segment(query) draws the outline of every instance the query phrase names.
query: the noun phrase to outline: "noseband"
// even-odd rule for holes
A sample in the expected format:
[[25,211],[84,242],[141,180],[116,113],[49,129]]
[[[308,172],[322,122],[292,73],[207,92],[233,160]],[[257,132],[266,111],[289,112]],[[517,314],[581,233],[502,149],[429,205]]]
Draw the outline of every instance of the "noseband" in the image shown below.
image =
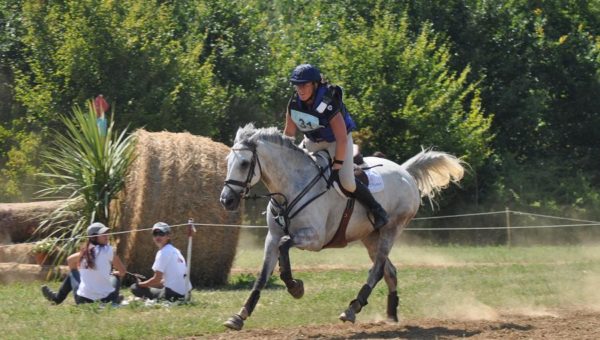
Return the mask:
[[[262,168],[256,152],[256,147],[247,145],[247,147],[241,148],[232,149],[232,151],[252,151],[252,157],[250,163],[250,168],[245,182],[230,179],[224,181],[225,185],[231,190],[237,194],[239,199],[246,197],[250,189],[250,183],[255,173],[255,165],[258,164],[259,168],[260,175],[262,176]],[[238,192],[231,187],[231,185],[240,186],[243,190],[240,192]]]

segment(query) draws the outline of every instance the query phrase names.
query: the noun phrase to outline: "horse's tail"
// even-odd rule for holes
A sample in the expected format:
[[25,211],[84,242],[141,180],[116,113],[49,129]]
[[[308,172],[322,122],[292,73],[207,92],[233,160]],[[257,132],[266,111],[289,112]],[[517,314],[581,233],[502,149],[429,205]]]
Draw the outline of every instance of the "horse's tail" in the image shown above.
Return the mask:
[[450,154],[442,152],[430,150],[423,150],[405,162],[401,166],[411,174],[416,181],[417,185],[422,197],[426,197],[431,201],[440,191],[448,186],[451,182],[456,183],[462,179],[465,171],[463,165],[465,162]]

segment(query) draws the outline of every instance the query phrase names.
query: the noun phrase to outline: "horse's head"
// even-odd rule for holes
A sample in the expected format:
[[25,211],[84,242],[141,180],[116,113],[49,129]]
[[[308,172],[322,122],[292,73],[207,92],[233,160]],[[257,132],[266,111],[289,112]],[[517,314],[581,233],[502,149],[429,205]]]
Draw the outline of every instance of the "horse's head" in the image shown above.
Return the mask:
[[259,182],[261,175],[261,169],[256,150],[256,143],[245,138],[250,130],[254,130],[253,126],[250,124],[245,127],[239,129],[233,146],[227,158],[228,163],[227,176],[220,197],[220,201],[226,210],[236,210],[239,206],[242,197],[247,194],[248,190]]

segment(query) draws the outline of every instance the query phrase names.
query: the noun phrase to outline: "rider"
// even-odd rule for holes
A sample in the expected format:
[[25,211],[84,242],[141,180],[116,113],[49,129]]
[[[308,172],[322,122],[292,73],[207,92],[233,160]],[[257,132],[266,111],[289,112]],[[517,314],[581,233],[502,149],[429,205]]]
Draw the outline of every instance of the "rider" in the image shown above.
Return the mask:
[[302,143],[307,150],[311,152],[322,150],[327,150],[332,158],[332,171],[330,181],[337,180],[342,188],[349,193],[365,206],[374,215],[374,229],[379,229],[388,222],[388,217],[386,212],[379,203],[375,200],[370,191],[363,183],[354,178],[352,130],[356,127],[343,102],[341,88],[323,81],[319,69],[309,64],[301,64],[294,69],[291,75],[290,81],[294,86],[295,92],[288,104],[284,134],[290,137],[294,137],[298,129],[303,132],[305,137]]

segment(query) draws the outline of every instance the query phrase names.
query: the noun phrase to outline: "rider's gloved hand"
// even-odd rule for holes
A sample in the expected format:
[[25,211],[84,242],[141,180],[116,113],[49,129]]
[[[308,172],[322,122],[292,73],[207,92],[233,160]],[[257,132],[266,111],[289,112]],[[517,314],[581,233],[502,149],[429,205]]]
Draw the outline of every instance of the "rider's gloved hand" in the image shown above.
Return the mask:
[[331,172],[330,176],[328,180],[328,188],[332,186],[334,181],[337,181],[339,184],[339,169],[332,169]]

